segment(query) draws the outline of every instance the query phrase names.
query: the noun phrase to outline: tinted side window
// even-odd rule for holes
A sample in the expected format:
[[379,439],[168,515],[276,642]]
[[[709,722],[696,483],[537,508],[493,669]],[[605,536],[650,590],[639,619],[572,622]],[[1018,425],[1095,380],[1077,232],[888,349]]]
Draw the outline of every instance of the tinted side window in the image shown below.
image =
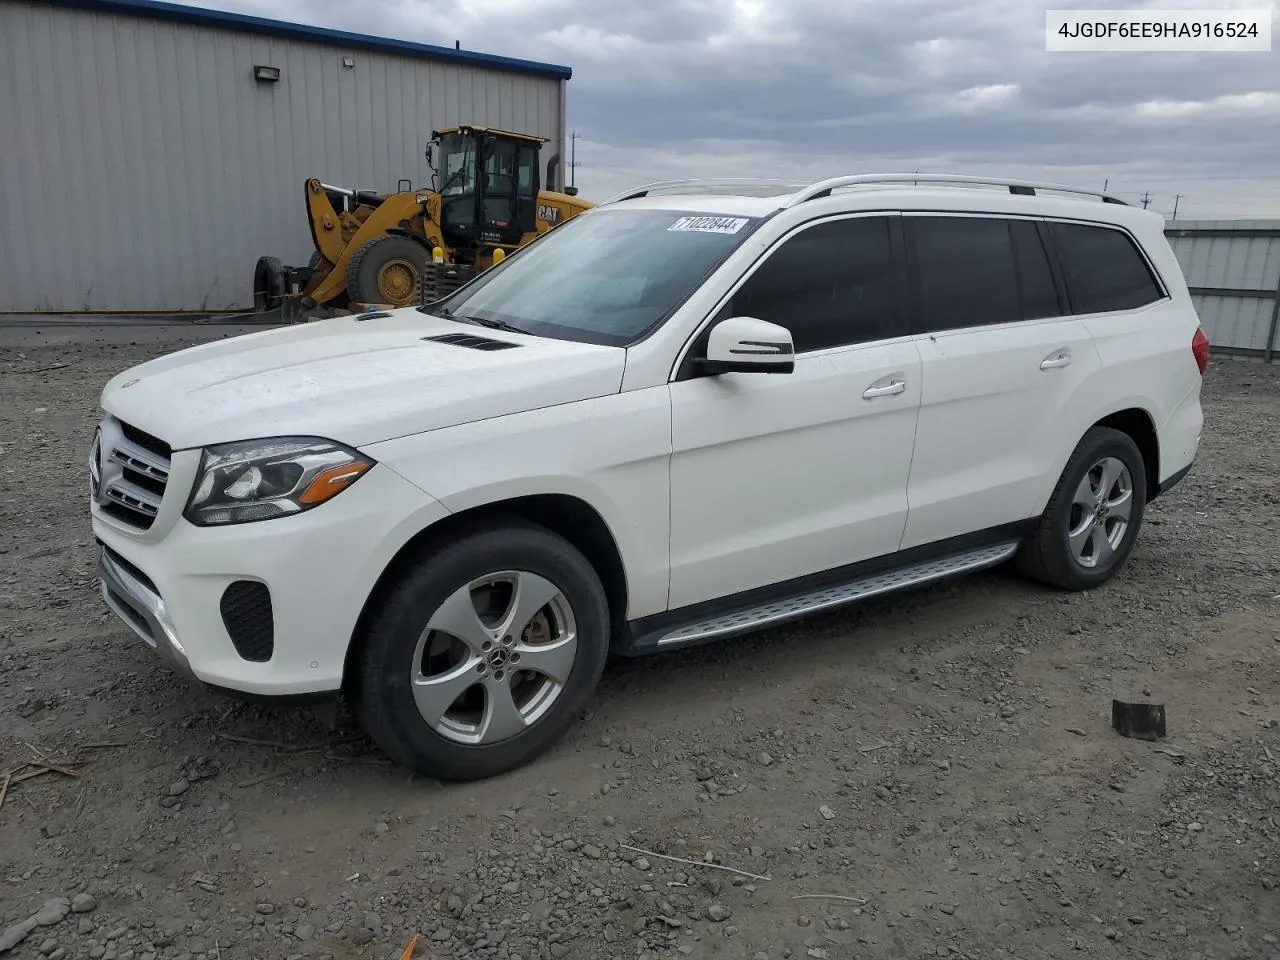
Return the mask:
[[1023,220],[1010,220],[1009,224],[1013,239],[1022,305],[1022,317],[1027,320],[1059,316],[1063,314],[1046,250],[1034,222]]
[[1022,320],[1015,255],[1008,221],[994,218],[933,216],[905,217],[913,243],[918,296],[917,323],[922,330],[935,331]]
[[538,155],[532,147],[523,146],[520,148],[517,174],[518,180],[517,193],[522,196],[533,196],[534,179]]
[[1162,294],[1141,255],[1130,238],[1119,230],[1081,224],[1053,223],[1052,229],[1070,289],[1073,307],[1076,313],[1092,313],[1132,309],[1159,300]]
[[787,240],[762,263],[732,298],[731,314],[752,316],[790,329],[797,353],[900,335],[897,322],[897,288],[888,217],[861,217],[822,223],[802,230]]

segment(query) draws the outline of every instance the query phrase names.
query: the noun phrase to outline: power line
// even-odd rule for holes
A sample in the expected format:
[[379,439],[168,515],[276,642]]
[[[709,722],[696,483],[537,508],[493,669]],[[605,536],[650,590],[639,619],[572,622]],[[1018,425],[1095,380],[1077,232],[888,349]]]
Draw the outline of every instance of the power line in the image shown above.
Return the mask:
[[579,137],[578,131],[574,130],[570,135],[571,156],[567,165],[570,170],[570,186],[576,186],[576,167],[580,164],[576,159],[576,142]]

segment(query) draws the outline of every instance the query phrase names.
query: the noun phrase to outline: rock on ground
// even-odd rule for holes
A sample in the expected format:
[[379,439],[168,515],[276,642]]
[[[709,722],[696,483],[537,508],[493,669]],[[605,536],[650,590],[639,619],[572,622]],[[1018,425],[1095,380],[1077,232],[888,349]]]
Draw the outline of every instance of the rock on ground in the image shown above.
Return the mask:
[[[1280,936],[1280,728],[1280,601],[1280,367],[1215,360],[1207,379],[1204,451],[1189,479],[1148,507],[1142,538],[1121,577],[1082,596],[1041,589],[1002,568],[735,641],[610,667],[588,714],[538,763],[490,782],[443,787],[387,765],[342,711],[332,735],[303,707],[270,709],[221,697],[176,677],[101,605],[84,502],[86,460],[105,380],[165,345],[121,326],[7,346],[0,323],[0,768],[30,758],[29,743],[81,776],[44,775],[11,785],[0,813],[0,944],[40,915],[51,925],[22,933],[23,960],[52,937],[66,958],[192,960],[261,956],[326,960],[397,956],[417,931],[420,954],[461,960],[638,957],[953,957],[1275,957]],[[1165,743],[1125,740],[1109,731],[1110,699],[1140,700],[1144,688],[1169,711]],[[219,328],[188,324],[170,345],[217,337]],[[75,890],[102,902],[73,921],[66,916],[86,903]]]

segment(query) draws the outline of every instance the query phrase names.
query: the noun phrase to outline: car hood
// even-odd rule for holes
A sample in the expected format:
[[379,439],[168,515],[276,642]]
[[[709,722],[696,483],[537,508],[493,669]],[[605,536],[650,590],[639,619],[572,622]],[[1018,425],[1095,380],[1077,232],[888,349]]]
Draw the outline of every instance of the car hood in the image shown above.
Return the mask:
[[[365,319],[350,316],[286,326],[212,342],[165,355],[122,372],[107,383],[100,399],[103,409],[179,449],[241,439],[286,435],[320,436],[357,446],[464,423],[603,396],[620,390],[626,350],[504,332],[435,317],[408,308]],[[515,345],[492,350],[494,342]],[[457,342],[431,340],[442,335]]]

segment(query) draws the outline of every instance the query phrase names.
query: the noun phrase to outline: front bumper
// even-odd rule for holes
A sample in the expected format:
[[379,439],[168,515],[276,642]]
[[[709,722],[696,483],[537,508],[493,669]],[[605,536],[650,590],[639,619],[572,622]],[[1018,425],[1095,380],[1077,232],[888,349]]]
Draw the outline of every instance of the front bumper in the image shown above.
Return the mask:
[[[252,696],[289,697],[330,693],[341,688],[348,649],[365,603],[381,575],[400,548],[417,533],[448,513],[442,506],[386,466],[377,465],[350,488],[326,504],[297,515],[253,523],[201,528],[168,510],[169,493],[185,500],[186,483],[167,492],[157,522],[145,531],[135,530],[91,503],[93,532],[100,546],[98,569],[105,603],[143,642],[180,674],[212,686]],[[228,599],[246,588],[253,599],[249,603]],[[246,625],[256,644],[245,643]]]
[[180,673],[189,678],[196,679],[163,600],[154,585],[147,576],[104,544],[99,543],[98,570],[104,603],[150,647]]

